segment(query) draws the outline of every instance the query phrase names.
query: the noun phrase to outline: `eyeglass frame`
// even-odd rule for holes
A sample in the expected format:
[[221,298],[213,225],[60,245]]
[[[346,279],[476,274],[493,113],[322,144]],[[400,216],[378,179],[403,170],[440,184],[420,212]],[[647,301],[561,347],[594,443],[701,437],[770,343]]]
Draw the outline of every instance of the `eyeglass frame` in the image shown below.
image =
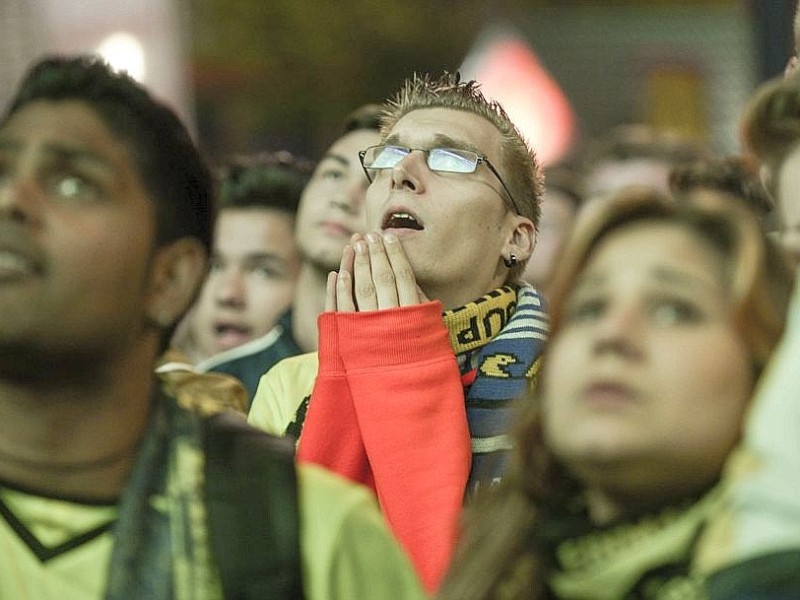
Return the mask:
[[[364,164],[364,159],[368,151],[374,148],[394,148],[407,151],[406,155],[398,161],[398,163],[404,159],[414,151],[420,151],[426,154],[426,164],[431,172],[443,172],[467,174],[476,172],[478,165],[482,163],[486,165],[502,185],[510,200],[513,208],[517,215],[521,214],[518,206],[512,194],[499,173],[486,156],[474,151],[461,148],[435,147],[427,149],[419,148],[410,148],[394,144],[376,144],[358,152],[359,160],[369,182],[372,183],[374,179],[370,176],[369,169],[380,170],[386,170],[393,169],[397,163],[391,167],[384,167],[380,168],[368,167]],[[436,150],[451,150],[459,152],[472,154],[476,156],[475,167],[472,171],[465,172],[463,171],[449,171],[436,169],[432,169],[428,164],[428,159],[430,152]]]

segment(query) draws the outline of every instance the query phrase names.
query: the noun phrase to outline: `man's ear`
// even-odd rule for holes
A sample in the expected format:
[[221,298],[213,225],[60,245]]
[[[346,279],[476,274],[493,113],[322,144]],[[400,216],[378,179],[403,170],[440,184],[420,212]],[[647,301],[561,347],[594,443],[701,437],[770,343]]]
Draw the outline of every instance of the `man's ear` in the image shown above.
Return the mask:
[[519,215],[514,215],[515,227],[511,230],[503,248],[503,256],[508,257],[512,255],[516,256],[517,261],[521,262],[528,259],[532,253],[536,242],[536,234],[535,227],[530,219]]
[[174,324],[188,309],[206,275],[207,253],[199,240],[186,236],[156,249],[151,268],[151,275],[147,305],[147,316],[149,321],[156,324],[161,328],[166,328]]

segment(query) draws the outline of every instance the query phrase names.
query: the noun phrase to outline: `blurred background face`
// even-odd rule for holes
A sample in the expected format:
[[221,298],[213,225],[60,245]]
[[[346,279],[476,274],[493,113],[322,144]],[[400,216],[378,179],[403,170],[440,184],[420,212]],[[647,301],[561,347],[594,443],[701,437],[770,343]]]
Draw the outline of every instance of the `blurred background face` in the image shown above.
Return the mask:
[[646,158],[637,158],[628,160],[610,161],[605,161],[596,166],[587,176],[584,182],[587,200],[601,199],[629,186],[645,186],[664,193],[669,193],[668,181],[671,165],[664,161]]
[[13,114],[0,128],[0,157],[2,161],[0,231],[2,263],[0,269],[0,345],[5,368],[16,369],[13,359],[26,358],[19,367],[28,369],[38,360],[52,373],[60,366],[70,370],[120,354],[140,339],[146,315],[155,242],[154,204],[145,188],[131,149],[112,132],[92,107],[78,100],[52,101],[32,101]]
[[332,145],[320,161],[302,195],[297,215],[296,232],[297,242],[304,261],[311,263],[326,271],[338,268],[343,248],[354,233],[364,233],[366,229],[365,197],[368,181],[360,163],[358,152],[371,145],[379,144],[380,135],[376,130],[356,130],[343,136]]
[[292,302],[300,261],[294,238],[294,218],[289,214],[279,210],[259,208],[234,208],[222,210],[218,220],[209,275],[190,318],[189,335],[200,360],[265,335]]
[[723,265],[721,256],[692,232],[679,225],[644,220],[615,229],[597,244],[568,298],[562,324],[550,342],[544,375],[546,436],[551,449],[588,488],[661,503],[701,491],[718,476],[723,460],[738,438],[742,415],[754,383],[749,352],[731,321],[727,287],[722,279]]
[[554,269],[557,269],[559,254],[565,240],[571,230],[576,214],[575,202],[565,194],[555,189],[547,189],[540,206],[541,213],[534,251],[525,269],[522,279],[539,288],[545,288],[551,277]]

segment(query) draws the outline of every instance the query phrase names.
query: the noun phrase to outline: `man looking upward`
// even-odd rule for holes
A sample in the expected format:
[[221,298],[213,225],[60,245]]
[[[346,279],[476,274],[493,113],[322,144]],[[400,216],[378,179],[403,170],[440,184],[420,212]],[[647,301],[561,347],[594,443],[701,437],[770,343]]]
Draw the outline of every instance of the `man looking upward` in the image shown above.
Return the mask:
[[409,553],[429,590],[435,589],[448,562],[463,496],[501,478],[507,449],[508,402],[521,393],[534,373],[546,334],[546,317],[538,291],[517,281],[533,249],[542,187],[534,155],[500,106],[484,98],[475,81],[461,82],[458,75],[445,74],[438,78],[416,76],[406,82],[394,100],[386,105],[381,143],[361,152],[363,166],[372,182],[367,192],[367,235],[354,235],[342,254],[339,270],[328,275],[326,311],[319,319],[319,368],[316,354],[286,360],[262,378],[250,416],[251,422],[277,433],[300,434],[299,458],[322,465],[375,488],[386,520]]

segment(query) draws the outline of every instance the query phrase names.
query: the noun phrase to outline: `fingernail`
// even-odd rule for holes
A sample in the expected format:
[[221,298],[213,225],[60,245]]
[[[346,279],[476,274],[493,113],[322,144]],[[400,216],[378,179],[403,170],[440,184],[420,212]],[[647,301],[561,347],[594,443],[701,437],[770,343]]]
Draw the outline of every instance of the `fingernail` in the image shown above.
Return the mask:
[[392,233],[388,233],[384,235],[384,241],[387,243],[394,243],[398,241],[398,239],[396,235]]
[[378,241],[378,237],[374,232],[370,232],[365,235],[368,242],[373,243],[379,242]]
[[366,245],[363,241],[359,241],[355,243],[355,251],[360,254],[364,254],[367,250]]

